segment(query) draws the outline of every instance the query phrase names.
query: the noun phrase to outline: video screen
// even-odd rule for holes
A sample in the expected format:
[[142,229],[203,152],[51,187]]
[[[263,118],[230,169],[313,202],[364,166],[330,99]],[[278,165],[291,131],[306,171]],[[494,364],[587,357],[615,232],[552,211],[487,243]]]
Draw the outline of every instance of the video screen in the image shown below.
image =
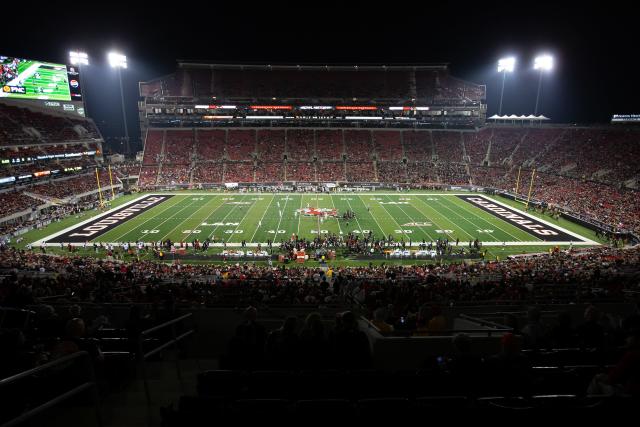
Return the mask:
[[[66,65],[4,56],[0,56],[0,97],[27,99],[36,99],[70,101],[71,99],[69,78]],[[75,83],[79,86],[78,79]]]

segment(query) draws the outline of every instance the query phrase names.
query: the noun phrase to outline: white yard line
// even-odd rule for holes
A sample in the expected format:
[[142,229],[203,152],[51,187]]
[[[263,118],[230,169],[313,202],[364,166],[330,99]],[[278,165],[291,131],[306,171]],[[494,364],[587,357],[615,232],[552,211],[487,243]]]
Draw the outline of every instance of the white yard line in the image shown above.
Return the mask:
[[[441,203],[437,201],[438,204],[444,208],[452,212],[459,218],[471,224],[478,229],[484,229],[476,223],[467,219],[467,218],[461,216],[452,209]],[[497,223],[493,223],[478,216],[481,220],[485,222],[491,226],[496,228],[512,237],[517,241],[521,241],[520,239],[502,228]],[[491,234],[488,234],[497,241],[500,241],[496,237]]]
[[[174,228],[163,236],[158,240],[164,241],[167,236],[168,236],[183,223],[187,220],[185,219],[174,227]],[[171,216],[159,224],[154,227],[158,227],[157,229],[164,224],[169,221],[176,218],[174,217],[176,216]],[[192,200],[188,205],[180,209],[180,210],[176,212],[176,215],[192,205],[196,201]],[[136,241],[140,239],[143,236],[140,236]],[[189,219],[191,216],[190,214]]]
[[276,233],[274,238],[277,237],[280,225],[283,217],[286,211],[286,206],[289,200],[289,199],[288,195],[285,199],[285,203],[283,208],[282,211],[283,214],[281,215],[277,226],[275,230],[275,234]]
[[[238,224],[235,228],[233,234],[232,232],[226,242],[229,243],[229,240],[235,235],[235,231],[237,231],[242,223],[249,215],[249,211],[254,208],[257,204],[257,203],[252,204],[254,205],[249,206],[245,214],[242,218],[238,223]],[[243,205],[239,205],[237,206],[241,206]]]
[[[395,205],[398,206],[403,213],[404,214],[412,221],[410,222],[417,222],[414,218],[407,214],[405,210],[403,209],[401,204]],[[418,226],[419,229],[431,240],[432,240],[432,236],[427,232],[429,231],[425,231],[423,226]],[[390,196],[386,196],[392,203],[393,201]],[[404,227],[400,227],[401,230],[404,230]],[[382,205],[385,209],[388,212],[385,206],[383,205]],[[449,236],[448,233],[444,233],[448,235],[447,236],[451,237],[453,236]],[[403,237],[406,234],[402,233]],[[411,239],[411,236],[409,236],[409,239]]]
[[[270,201],[261,218],[259,222],[260,225],[275,198],[275,196],[273,196]],[[253,234],[250,239],[250,241],[253,241],[254,238],[259,228],[260,227],[256,226]]]
[[[225,216],[221,221],[218,222],[223,223],[226,219],[239,205],[234,205],[232,208]],[[220,225],[219,225],[215,227],[209,235],[208,238],[212,238],[210,237],[215,235],[213,234],[219,229]],[[246,199],[246,195],[243,195],[243,199],[240,201],[244,200],[245,197]],[[238,225],[240,222],[239,220]]]
[[[116,238],[116,241],[120,241],[120,239],[126,235],[135,231],[143,227],[146,223],[150,221],[158,218],[161,214],[174,207],[186,199],[182,199],[177,202],[172,204],[171,204],[161,211],[159,212],[157,216],[153,216],[149,218],[143,222],[139,225],[134,227],[135,228],[130,229],[121,235]],[[122,225],[123,225],[127,223],[123,223]],[[109,232],[105,233],[106,234]]]
[[[447,218],[441,217],[439,218],[441,218],[452,224],[452,226],[461,231],[473,240],[475,238],[470,234],[466,231],[466,230]],[[425,201],[419,197],[415,198],[425,205],[425,206],[431,209],[435,209],[431,206]],[[436,217],[439,217],[436,211],[436,216],[434,216],[434,220],[432,220],[433,224],[438,226],[442,230],[448,229],[446,228],[442,228],[442,225],[437,224],[435,220]],[[431,218],[429,216],[425,214],[422,210],[414,206],[417,210],[424,214],[427,218]]]
[[[339,229],[340,235],[344,235],[343,234],[340,224],[339,219],[337,216],[337,210],[335,204],[333,200],[333,196],[332,194],[328,194],[332,203],[333,209],[336,210],[336,217],[334,217],[338,225]],[[356,220],[357,222],[357,219]]]
[[[183,223],[194,217],[196,214],[198,212],[209,205],[209,203],[213,202],[218,200],[218,196],[214,196],[211,200],[207,202],[192,215],[188,218]],[[182,239],[183,242],[187,240],[193,233],[194,230],[199,229],[199,228],[202,224],[203,223],[198,223],[195,228],[190,229],[190,233],[188,233],[188,235]],[[212,211],[214,212],[223,204],[221,204]],[[207,218],[210,216],[209,214]]]
[[[368,211],[369,215],[373,218],[382,233],[382,239],[385,239],[386,241],[387,236],[385,233],[385,232],[384,228],[382,228],[377,219],[376,216],[371,214],[370,211]],[[366,205],[364,201],[363,200],[361,195],[357,195],[358,197],[361,201],[364,207],[365,206],[366,208]]]

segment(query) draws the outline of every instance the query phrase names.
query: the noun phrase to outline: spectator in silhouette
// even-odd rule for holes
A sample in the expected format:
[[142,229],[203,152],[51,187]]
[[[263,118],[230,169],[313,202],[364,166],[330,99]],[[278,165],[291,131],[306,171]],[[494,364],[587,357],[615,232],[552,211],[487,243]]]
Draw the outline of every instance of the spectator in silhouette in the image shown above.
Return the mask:
[[600,323],[600,312],[595,306],[590,305],[585,309],[584,317],[585,321],[579,326],[577,330],[581,348],[584,349],[596,349],[601,350],[604,348],[605,338],[604,330]]
[[270,333],[267,339],[266,350],[267,361],[269,366],[280,369],[292,369],[297,367],[300,359],[300,339],[297,333],[298,320],[293,315],[285,319],[281,328],[275,330]]
[[230,343],[229,361],[233,368],[242,369],[253,369],[260,368],[263,364],[266,339],[266,332],[264,326],[257,322],[257,309],[250,305],[244,312],[244,321],[236,328],[236,332]]
[[86,331],[84,320],[80,318],[73,318],[68,321],[66,327],[66,334],[62,341],[54,347],[53,352],[55,358],[63,357],[70,354],[80,351],[87,351],[94,362],[100,362],[104,360],[104,357],[96,339],[85,337]]
[[543,346],[546,334],[545,329],[541,322],[541,313],[538,307],[531,307],[528,311],[527,315],[528,319],[527,323],[522,330],[522,334],[524,339],[524,347],[528,349],[538,350]]
[[445,317],[442,312],[442,308],[438,305],[434,305],[431,309],[432,316],[428,323],[428,331],[429,335],[440,335],[443,331],[447,329],[447,321]]
[[317,311],[309,314],[305,320],[305,323],[300,335],[301,347],[300,366],[310,369],[320,369],[328,367],[330,363],[329,345],[321,315]]
[[575,346],[575,334],[573,329],[571,316],[569,312],[564,311],[559,313],[549,333],[549,346],[552,348],[569,348]]
[[483,371],[482,358],[476,355],[472,354],[471,339],[466,333],[459,333],[453,336],[452,341],[453,353],[447,361],[446,368],[451,377],[451,386],[452,390],[461,391],[465,391],[471,396],[476,395],[478,389],[481,381],[481,374]]
[[387,311],[385,307],[380,307],[375,310],[373,314],[373,318],[372,323],[382,334],[389,334],[394,331],[394,327],[386,322],[385,320],[387,316]]
[[358,329],[358,324],[355,316],[351,311],[346,311],[340,317],[340,321],[336,329],[334,337],[334,358],[339,368],[354,369],[365,369],[371,366],[371,355],[369,342],[365,333]]
[[589,387],[588,392],[590,394],[623,395],[636,397],[640,397],[640,329],[635,329],[629,332],[626,342],[626,350],[621,359],[613,369],[609,373],[596,375]]
[[505,333],[501,340],[501,349],[499,353],[487,359],[486,366],[486,370],[488,385],[492,392],[500,393],[502,395],[520,396],[529,394],[531,389],[531,366],[529,360],[521,353],[519,344],[514,334],[510,333]]

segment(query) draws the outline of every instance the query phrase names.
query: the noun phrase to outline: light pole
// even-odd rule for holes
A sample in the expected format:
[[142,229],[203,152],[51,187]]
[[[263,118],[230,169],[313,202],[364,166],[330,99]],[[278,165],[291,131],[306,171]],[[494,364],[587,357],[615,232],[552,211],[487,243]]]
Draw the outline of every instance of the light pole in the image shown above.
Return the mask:
[[127,60],[126,56],[115,52],[109,52],[108,57],[109,63],[112,68],[116,68],[118,72],[119,83],[120,87],[121,99],[121,103],[125,135],[126,153],[128,155],[130,154],[129,137],[126,117],[126,113],[124,99],[121,71],[122,68],[127,68]]
[[[83,65],[88,67],[89,63],[88,53],[77,51],[69,51],[70,64],[78,66],[78,76],[82,75],[82,69]],[[84,84],[79,80],[81,94],[84,107],[84,116],[88,117],[87,103],[84,96]]]
[[534,69],[539,71],[539,80],[536,101],[534,113],[537,117],[538,111],[539,102],[541,91],[543,71],[550,71],[553,67],[553,57],[547,54],[539,56],[535,58],[534,63]]
[[501,93],[500,98],[500,102],[498,115],[501,115],[502,110],[504,89],[506,77],[506,72],[513,72],[515,67],[516,59],[513,57],[509,57],[507,58],[503,58],[498,61],[498,72],[502,72],[503,75]]

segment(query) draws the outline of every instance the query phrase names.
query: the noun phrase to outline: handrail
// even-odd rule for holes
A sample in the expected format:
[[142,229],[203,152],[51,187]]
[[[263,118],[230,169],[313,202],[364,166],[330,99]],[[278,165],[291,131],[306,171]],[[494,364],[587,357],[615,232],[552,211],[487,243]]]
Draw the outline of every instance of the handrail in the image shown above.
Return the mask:
[[141,332],[141,335],[147,335],[158,330],[179,322],[180,321],[190,317],[194,314],[192,313],[188,313],[184,315],[161,324],[150,328]]
[[96,420],[98,425],[102,427],[102,420],[100,410],[100,404],[98,392],[98,388],[92,363],[87,351],[80,351],[45,364],[0,380],[0,388],[5,387],[22,379],[27,378],[53,367],[65,364],[70,361],[81,358],[86,358],[86,362],[85,366],[90,378],[83,383],[52,398],[45,402],[34,407],[3,424],[0,427],[10,427],[20,424],[43,411],[53,407],[67,399],[86,390],[93,389],[94,400],[96,412]]
[[459,317],[473,322],[474,322],[478,323],[482,325],[483,324],[486,326],[490,326],[494,328],[503,329],[512,329],[505,325],[499,324],[498,323],[479,318],[473,317],[462,313],[457,316]]
[[[137,346],[138,350],[137,357],[142,376],[147,404],[147,417],[148,425],[151,427],[152,423],[151,406],[151,396],[147,376],[145,363],[148,358],[173,345],[177,345],[185,338],[191,335],[195,332],[192,328],[179,335],[176,335],[176,324],[186,319],[193,317],[193,313],[189,313],[150,328],[143,331],[139,334]],[[145,337],[156,331],[167,328],[171,327],[172,339],[147,352],[144,351],[143,345]],[[181,373],[179,361],[179,357],[176,357],[176,371],[181,386],[184,393],[184,386]]]
[[34,374],[58,365],[63,364],[71,360],[88,355],[87,351],[80,351],[44,364],[31,369],[0,380],[0,387],[4,386],[8,384],[16,381],[23,378],[28,377]]

